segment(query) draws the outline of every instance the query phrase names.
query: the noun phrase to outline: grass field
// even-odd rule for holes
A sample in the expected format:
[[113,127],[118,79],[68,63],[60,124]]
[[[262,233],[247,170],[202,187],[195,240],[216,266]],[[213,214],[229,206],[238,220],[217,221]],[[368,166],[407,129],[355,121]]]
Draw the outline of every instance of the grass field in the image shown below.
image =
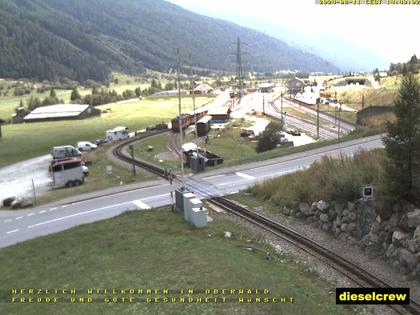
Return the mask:
[[[151,98],[149,99],[130,101],[126,103],[104,105],[97,107],[103,110],[110,108],[113,112],[104,114],[98,117],[82,120],[73,121],[69,120],[65,121],[32,123],[11,125],[6,125],[2,126],[3,132],[3,137],[0,141],[1,150],[0,163],[0,167],[29,158],[49,153],[52,146],[70,144],[75,145],[77,141],[90,141],[104,137],[105,131],[121,125],[126,126],[132,131],[142,129],[151,124],[155,124],[164,121],[168,121],[178,113],[178,98]],[[184,98],[182,102],[184,111],[190,111],[192,107],[192,102],[191,98]],[[205,97],[199,97],[195,99],[197,106],[211,101],[211,98]]]
[[[168,208],[126,213],[115,218],[81,226],[62,232],[28,241],[0,250],[0,260],[4,262],[1,266],[2,289],[76,289],[79,296],[87,297],[86,290],[91,289],[166,289],[178,291],[167,297],[181,297],[180,289],[204,290],[209,289],[269,289],[271,297],[294,297],[294,303],[240,303],[236,302],[220,303],[124,303],[108,304],[103,302],[91,303],[58,303],[53,305],[44,303],[30,303],[22,304],[0,303],[0,313],[6,314],[213,314],[352,314],[352,307],[335,305],[334,286],[321,280],[305,265],[296,262],[293,256],[276,254],[271,248],[261,242],[262,238],[230,221],[217,218],[206,229],[198,230],[185,223],[181,215],[172,213]],[[134,295],[133,298],[164,297],[161,295]],[[223,231],[232,231],[232,238],[223,238]],[[274,259],[266,260],[266,252],[270,252]],[[237,300],[241,295],[226,296]],[[197,298],[198,294],[188,295],[181,296]],[[245,250],[250,246],[258,251]],[[60,298],[69,298],[60,294]]]

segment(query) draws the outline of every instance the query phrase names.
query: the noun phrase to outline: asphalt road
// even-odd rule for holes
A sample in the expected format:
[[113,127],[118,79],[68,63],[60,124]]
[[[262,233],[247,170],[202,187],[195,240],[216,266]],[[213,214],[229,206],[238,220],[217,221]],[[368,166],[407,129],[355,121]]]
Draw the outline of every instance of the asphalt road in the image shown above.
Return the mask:
[[[182,184],[178,183],[171,185],[167,183],[146,187],[143,183],[141,188],[129,191],[112,193],[89,200],[75,201],[69,203],[43,206],[32,209],[0,212],[0,247],[4,247],[36,237],[53,233],[71,228],[75,226],[109,218],[120,214],[125,211],[142,210],[172,204],[171,192]],[[361,149],[371,149],[383,146],[379,136],[360,139],[274,159],[221,169],[193,176],[185,176],[184,185],[193,191],[200,197],[206,197],[220,195],[226,195],[238,192],[259,181],[272,177],[281,176],[308,167],[315,161],[326,155],[332,156],[347,155],[352,155]]]

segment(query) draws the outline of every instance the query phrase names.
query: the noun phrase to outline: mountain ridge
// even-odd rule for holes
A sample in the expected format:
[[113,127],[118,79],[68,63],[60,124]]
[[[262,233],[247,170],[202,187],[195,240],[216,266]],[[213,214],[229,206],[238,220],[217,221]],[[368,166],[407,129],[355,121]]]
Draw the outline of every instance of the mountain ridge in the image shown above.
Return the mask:
[[309,71],[322,71],[335,72],[339,69],[317,56],[292,47],[284,42],[260,32],[225,21],[196,14],[167,1],[159,0],[121,0],[117,2],[109,0],[87,0],[83,1],[71,0],[0,0],[0,46],[2,50],[0,57],[0,77],[48,79],[58,79],[64,77],[79,81],[90,79],[105,81],[114,70],[131,74],[143,72],[146,68],[165,72],[176,64],[175,48],[179,46],[185,55],[191,53],[193,64],[198,67],[211,70],[234,71],[235,42],[238,37],[248,45],[244,49],[244,67],[246,71],[270,72],[283,69]]

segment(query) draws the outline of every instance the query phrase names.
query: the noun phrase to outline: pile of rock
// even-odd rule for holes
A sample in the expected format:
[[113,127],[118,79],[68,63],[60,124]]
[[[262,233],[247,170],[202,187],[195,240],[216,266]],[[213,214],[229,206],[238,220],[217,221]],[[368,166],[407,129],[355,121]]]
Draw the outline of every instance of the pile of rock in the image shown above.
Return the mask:
[[296,210],[284,207],[282,212],[286,215],[304,218],[316,226],[340,239],[345,239],[363,249],[370,254],[380,255],[390,262],[392,266],[404,273],[420,279],[420,209],[409,208],[405,209],[394,207],[394,211],[392,215],[385,220],[377,213],[373,204],[363,200],[359,200],[354,203],[349,201],[345,204],[334,202],[327,202],[320,200],[311,204],[305,203],[300,203]]

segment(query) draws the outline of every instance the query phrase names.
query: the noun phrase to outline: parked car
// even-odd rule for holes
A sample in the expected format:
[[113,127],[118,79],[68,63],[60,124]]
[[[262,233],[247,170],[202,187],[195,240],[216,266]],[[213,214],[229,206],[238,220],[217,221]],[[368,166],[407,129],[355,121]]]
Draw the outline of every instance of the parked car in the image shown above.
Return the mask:
[[294,136],[300,136],[301,134],[299,130],[295,129],[289,129],[285,131],[287,132],[285,133],[287,133]]
[[108,142],[108,140],[106,139],[97,139],[96,141],[95,139],[95,143],[98,147],[99,146],[103,144]]
[[80,151],[89,151],[97,149],[98,146],[97,145],[87,141],[81,141],[77,143],[77,149]]

